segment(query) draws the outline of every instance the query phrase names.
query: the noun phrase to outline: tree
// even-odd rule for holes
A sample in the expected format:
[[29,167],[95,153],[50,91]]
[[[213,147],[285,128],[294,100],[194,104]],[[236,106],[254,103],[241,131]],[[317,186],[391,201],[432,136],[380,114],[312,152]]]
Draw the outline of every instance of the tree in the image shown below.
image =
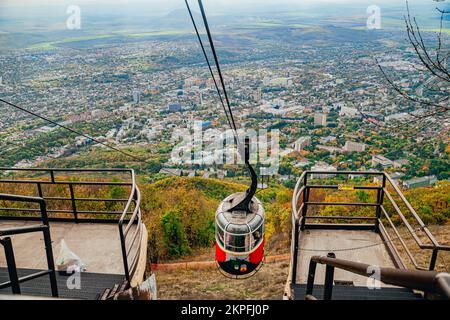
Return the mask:
[[168,252],[171,257],[175,257],[182,256],[189,253],[190,249],[189,245],[183,225],[180,216],[182,215],[175,209],[170,210],[163,215],[161,219],[161,223],[163,230],[163,234],[164,242],[167,248],[168,248]]
[[363,203],[367,203],[369,201],[370,197],[370,196],[367,192],[363,191],[357,191],[357,194],[356,192],[359,202]]
[[[424,91],[425,94],[415,94],[408,92],[400,87],[387,72],[377,58],[376,63],[384,78],[392,89],[399,95],[414,106],[421,106],[417,112],[405,112],[409,115],[408,119],[402,120],[392,125],[381,125],[377,122],[372,121],[370,117],[360,110],[361,115],[367,120],[379,126],[382,126],[392,130],[404,129],[409,128],[416,131],[429,125],[428,120],[434,118],[441,121],[449,118],[450,114],[449,98],[450,82],[450,72],[448,68],[448,64],[450,57],[450,52],[449,48],[445,46],[446,41],[444,22],[448,21],[448,15],[450,12],[448,9],[436,8],[440,16],[440,22],[438,30],[436,33],[436,43],[432,46],[425,40],[424,35],[416,19],[411,13],[408,1],[406,1],[406,6],[407,12],[404,18],[406,29],[407,39],[413,50],[419,67],[414,67],[418,76],[422,79],[417,87]],[[447,0],[431,0],[435,2],[447,2]]]

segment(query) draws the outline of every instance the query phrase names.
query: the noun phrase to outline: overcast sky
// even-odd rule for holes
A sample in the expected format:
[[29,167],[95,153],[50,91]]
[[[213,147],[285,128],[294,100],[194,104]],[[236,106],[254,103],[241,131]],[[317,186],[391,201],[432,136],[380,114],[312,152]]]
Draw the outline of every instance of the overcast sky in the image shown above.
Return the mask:
[[[177,9],[185,9],[184,0],[0,0],[0,17],[16,17],[25,16],[30,17],[42,15],[50,16],[63,13],[69,5],[78,5],[84,13],[115,14],[129,16],[160,16]],[[323,11],[330,11],[335,7],[342,10],[352,7],[362,10],[370,5],[379,5],[381,9],[398,8],[404,9],[406,0],[202,0],[209,15],[252,13],[289,11],[293,10],[308,11],[318,15]],[[433,0],[408,0],[412,8],[423,5],[433,8],[437,5]],[[189,0],[194,10],[199,12],[197,0]],[[323,10],[325,5],[327,10]]]
[[[85,5],[139,5],[150,6],[156,9],[161,9],[174,8],[184,6],[184,0],[0,0],[1,5],[15,6],[26,5],[60,5],[64,4]],[[405,4],[405,0],[203,0],[204,4],[212,8],[226,7],[255,6],[287,5],[322,4],[326,3],[331,4],[366,4],[368,5],[373,4],[377,5],[388,4]],[[410,3],[424,3],[426,2],[433,3],[433,0],[409,0]],[[196,0],[190,0],[190,2],[194,4]]]

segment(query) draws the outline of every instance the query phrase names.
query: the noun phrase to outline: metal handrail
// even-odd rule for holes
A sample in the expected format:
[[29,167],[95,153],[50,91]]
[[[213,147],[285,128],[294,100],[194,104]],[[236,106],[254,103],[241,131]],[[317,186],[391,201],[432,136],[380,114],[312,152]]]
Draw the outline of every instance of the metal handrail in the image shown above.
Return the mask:
[[[74,187],[79,186],[115,186],[130,187],[134,190],[135,186],[134,171],[129,169],[75,169],[71,168],[65,169],[23,168],[0,168],[0,172],[30,172],[47,173],[50,179],[46,180],[18,179],[0,179],[0,184],[32,184],[36,185],[39,197],[49,201],[58,201],[71,202],[71,210],[47,210],[48,213],[57,214],[62,214],[73,213],[73,219],[66,219],[78,222],[92,222],[92,219],[80,219],[77,214],[108,215],[117,215],[123,216],[124,210],[120,211],[92,211],[88,210],[80,211],[76,209],[79,202],[94,202],[127,203],[127,211],[133,201],[133,191],[127,199],[104,199],[94,198],[76,197],[74,193]],[[129,182],[99,181],[75,181],[57,180],[54,174],[63,172],[72,173],[122,173],[129,174],[131,178]],[[45,197],[42,188],[43,185],[61,185],[68,186],[70,191],[70,197]],[[12,212],[36,212],[36,209],[12,208],[0,208],[0,211]],[[58,220],[52,217],[50,220]],[[57,218],[60,220],[65,218]]]
[[[433,244],[433,245],[438,246],[440,246],[438,242],[426,226],[420,217],[416,212],[415,210],[406,198],[399,189],[397,185],[393,182],[392,178],[386,173],[385,174],[385,175],[387,179],[390,183],[393,188],[411,213],[419,224],[422,229],[428,237]],[[387,191],[386,189],[385,192]]]
[[[432,293],[441,295],[446,299],[450,299],[450,275],[446,273],[440,273],[433,271],[408,270],[384,267],[377,267],[377,280],[387,284],[425,292],[426,293]],[[307,290],[306,295],[312,295],[312,290],[314,286],[315,276],[315,269],[317,264],[322,264],[327,266],[328,271],[332,274],[331,270],[336,268],[366,277],[372,277],[374,274],[372,265],[340,259],[336,259],[332,253],[326,257],[320,256],[313,256],[310,261],[310,268],[308,278]],[[326,277],[324,298],[327,300],[331,299],[333,280],[332,276]]]
[[[142,217],[140,208],[141,200],[141,196],[140,191],[136,183],[136,178],[134,170],[130,169],[73,169],[15,168],[0,168],[0,172],[12,172],[16,171],[21,172],[31,172],[46,173],[50,176],[48,180],[35,180],[27,178],[21,179],[0,179],[0,184],[36,184],[39,195],[44,201],[64,201],[71,202],[71,209],[47,210],[48,213],[57,214],[73,214],[73,218],[57,217],[50,218],[51,221],[82,222],[113,222],[118,224],[120,238],[123,263],[126,280],[130,283],[138,264],[141,248],[141,243],[140,239],[143,234],[143,228]],[[74,193],[74,186],[115,186],[132,187],[127,199],[106,199],[96,198],[76,197]],[[91,181],[76,181],[56,180],[55,173],[122,173],[130,175],[130,180],[125,182]],[[124,208],[120,211],[106,211],[78,210],[77,206],[78,202],[99,202],[124,203]],[[64,185],[69,186],[70,192],[70,197],[44,197],[41,185]],[[0,211],[13,212],[38,212],[38,209],[26,208],[0,208]],[[21,219],[35,219],[35,217],[26,217],[8,216],[0,215],[0,218],[12,219],[16,220]],[[90,215],[94,215],[96,218],[79,218],[78,214]],[[119,216],[115,219],[112,219],[100,217],[100,215],[113,216]],[[136,226],[136,231],[132,233],[129,232],[134,225]]]
[[298,202],[299,198],[305,190],[305,186],[300,186],[304,180],[306,176],[306,172],[304,172],[298,180],[296,184],[295,189],[292,200],[291,227],[292,228],[291,235],[291,260],[290,281],[292,284],[296,284],[297,263],[298,255],[298,249],[299,227],[300,221],[299,214],[303,205],[298,209]]
[[[136,254],[131,257],[131,264],[129,261],[132,246],[134,245],[137,235],[139,235],[138,239],[141,238],[143,230],[142,217],[140,208],[141,200],[141,194],[135,180],[135,174],[133,170],[131,171],[132,185],[132,189],[129,200],[126,205],[123,213],[119,221],[119,230],[122,247],[121,246],[126,279],[130,284],[138,263],[138,259],[141,247],[141,242],[138,240],[138,246],[136,249]],[[132,240],[128,248],[127,244],[127,240],[129,232],[134,224],[137,225],[135,233],[131,238]],[[132,214],[124,228],[124,222],[126,221],[132,202],[136,203]]]
[[[52,294],[53,297],[58,297],[58,292],[51,237],[50,232],[49,220],[47,215],[46,204],[44,199],[37,197],[32,197],[4,194],[0,194],[0,200],[19,202],[34,203],[39,204],[40,208],[42,225],[36,225],[27,227],[11,228],[0,230],[0,243],[4,248],[7,265],[10,281],[4,283],[0,283],[0,288],[11,287],[13,294],[20,294],[20,283],[26,282],[47,275],[49,276]],[[14,252],[11,238],[8,237],[4,238],[2,237],[30,233],[34,233],[36,232],[42,232],[44,240],[46,256],[47,260],[48,270],[38,272],[19,278],[15,261]]]
[[[386,210],[384,203],[386,198],[389,203],[392,204],[395,210],[420,249],[428,250],[432,250],[432,256],[428,270],[435,270],[437,257],[440,251],[450,251],[450,246],[440,244],[435,238],[389,175],[385,172],[371,171],[305,171],[297,181],[292,199],[292,204],[291,261],[290,280],[292,284],[296,284],[296,279],[297,259],[300,233],[298,229],[302,230],[309,226],[306,222],[308,219],[333,220],[345,221],[346,220],[374,221],[373,230],[386,231],[382,220],[384,216],[394,231],[401,244],[406,250],[407,257],[409,258],[416,269],[423,269],[418,264],[411,252],[407,247],[396,227]],[[339,185],[312,185],[308,184],[308,176],[312,174],[325,175],[331,176],[336,175],[359,175],[378,176],[382,177],[383,181],[381,186],[353,186],[353,190],[375,190],[378,192],[377,199],[377,203],[365,203],[313,202],[309,201],[310,189],[339,189]],[[361,217],[355,218],[343,216],[307,216],[309,206],[330,206],[368,206],[376,208],[376,215],[373,217]],[[431,244],[424,244],[411,226],[392,196],[388,189],[387,184],[392,185],[393,189],[410,212],[415,220],[419,225],[421,230],[425,233]],[[396,248],[392,247],[399,260],[398,267],[404,267],[405,265]],[[393,241],[386,232],[387,241]],[[300,197],[304,198],[300,202]]]
[[[427,250],[432,250],[432,255],[428,269],[429,270],[434,270],[437,262],[438,255],[440,251],[450,251],[450,246],[446,245],[441,245],[436,239],[417,213],[388,174],[385,174],[387,179],[394,190],[408,209],[414,219],[418,224],[421,231],[423,231],[432,244],[426,244],[419,238],[411,225],[400,209],[392,195],[385,186],[383,190],[398,215],[419,248]],[[420,269],[425,269],[419,266],[415,260],[407,253],[407,254],[415,268]],[[381,204],[381,207],[383,214],[389,222],[390,218],[383,204]],[[390,224],[396,234],[399,236],[399,232],[394,224],[390,222]],[[405,242],[401,241],[402,246],[408,251]]]
[[441,294],[442,294],[450,299],[450,274],[446,273],[440,273],[436,276],[435,280]]

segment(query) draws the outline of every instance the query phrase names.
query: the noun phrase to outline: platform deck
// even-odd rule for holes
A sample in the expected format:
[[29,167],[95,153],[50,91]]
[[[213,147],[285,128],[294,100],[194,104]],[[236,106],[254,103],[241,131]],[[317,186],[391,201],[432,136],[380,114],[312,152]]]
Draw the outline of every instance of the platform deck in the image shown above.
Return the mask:
[[[358,262],[383,267],[395,267],[380,236],[376,232],[370,231],[348,230],[307,230],[300,233],[297,274],[297,283],[304,284],[307,282],[307,278],[309,263],[312,256],[326,256],[328,251],[336,253],[336,258]],[[335,282],[343,281],[346,282],[352,282],[356,286],[366,286],[367,282],[367,278],[344,271],[345,270],[335,269]],[[316,272],[315,284],[324,284],[325,272],[325,266],[318,264]],[[354,248],[359,248],[355,250],[346,250],[342,251],[342,249],[351,249]],[[388,286],[383,284],[382,286]]]
[[[73,288],[74,280],[70,278],[70,275],[61,274],[57,273],[57,284],[60,298],[71,299],[96,300],[105,289],[110,288],[117,284],[121,285],[124,280],[124,276],[122,275],[87,273],[80,273],[80,288]],[[46,297],[51,297],[50,281],[48,276],[44,276],[21,284],[21,294],[29,296]],[[0,284],[9,281],[8,272],[6,268],[0,268]],[[37,272],[40,270],[22,269],[18,269],[18,275],[21,277]],[[8,295],[12,294],[11,288],[7,288],[3,289],[0,289],[0,294]]]
[[[117,224],[104,224],[98,223],[92,224],[82,223],[78,224],[72,223],[58,223],[50,223],[53,252],[55,263],[59,256],[61,244],[61,240],[64,239],[69,248],[77,255],[81,258],[89,273],[106,274],[124,274],[124,270],[121,249],[119,231]],[[11,236],[16,262],[17,268],[41,270],[47,269],[47,265],[42,232],[29,234],[17,235]],[[33,224],[37,222],[14,221],[0,221],[0,229],[5,229],[23,226]],[[0,267],[6,267],[5,253],[0,245]]]

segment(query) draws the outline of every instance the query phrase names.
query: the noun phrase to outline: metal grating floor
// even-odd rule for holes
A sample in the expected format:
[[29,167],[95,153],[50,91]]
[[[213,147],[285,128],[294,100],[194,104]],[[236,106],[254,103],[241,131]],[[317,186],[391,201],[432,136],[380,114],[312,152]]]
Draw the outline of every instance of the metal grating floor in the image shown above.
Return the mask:
[[[57,273],[57,283],[60,298],[73,299],[77,299],[96,300],[101,293],[107,288],[111,288],[116,284],[121,284],[124,280],[124,275],[91,273],[81,273],[81,289],[68,290],[67,284],[68,276]],[[44,276],[21,284],[21,293],[25,295],[36,296],[51,296],[49,276]],[[9,281],[9,276],[6,268],[0,268],[0,284]],[[18,269],[19,277],[22,277],[39,271],[40,270],[24,269]],[[7,288],[5,289],[0,289],[0,294],[12,294],[11,288]]]

